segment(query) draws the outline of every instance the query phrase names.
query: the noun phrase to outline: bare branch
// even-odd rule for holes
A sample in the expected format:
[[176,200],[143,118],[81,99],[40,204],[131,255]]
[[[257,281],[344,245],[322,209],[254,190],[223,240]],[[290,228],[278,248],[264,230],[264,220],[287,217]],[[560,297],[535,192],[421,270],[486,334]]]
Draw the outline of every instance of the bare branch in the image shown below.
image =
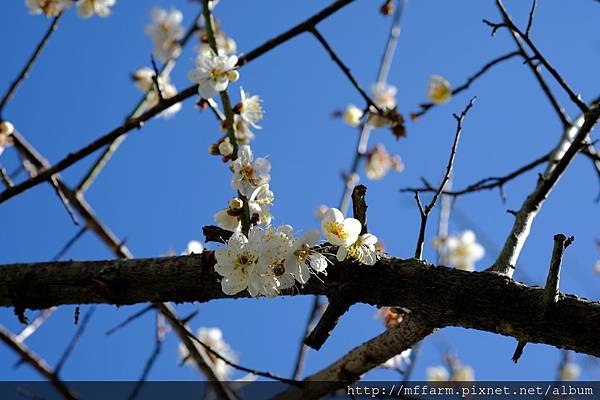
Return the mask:
[[0,115],[1,115],[7,103],[11,99],[19,85],[27,78],[29,72],[43,49],[48,42],[51,36],[57,28],[62,13],[60,13],[55,17],[54,17],[48,29],[21,71],[12,83],[0,101]]

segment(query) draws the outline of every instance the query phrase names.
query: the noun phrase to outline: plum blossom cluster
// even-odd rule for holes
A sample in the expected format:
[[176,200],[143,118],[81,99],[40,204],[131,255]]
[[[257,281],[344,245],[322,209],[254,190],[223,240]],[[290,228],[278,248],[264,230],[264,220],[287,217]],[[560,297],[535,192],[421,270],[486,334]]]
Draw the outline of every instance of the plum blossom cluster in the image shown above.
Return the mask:
[[[33,15],[43,14],[47,16],[56,16],[72,6],[74,0],[25,0],[25,4]],[[82,18],[89,18],[95,15],[102,17],[108,17],[111,13],[111,8],[116,4],[116,0],[78,0],[76,2],[77,14]]]
[[450,381],[450,382],[473,381],[475,380],[475,374],[472,367],[464,365],[458,360],[453,357],[448,357],[449,368],[441,366],[430,367],[426,369],[426,376],[428,381],[433,382],[445,382]]
[[[326,274],[327,267],[330,262],[323,253],[323,248],[318,247],[321,236],[319,230],[311,230],[300,237],[295,237],[292,225],[282,225],[276,228],[270,227],[264,229],[257,226],[251,227],[247,236],[239,231],[235,231],[224,248],[215,251],[216,262],[215,271],[223,277],[221,281],[222,289],[225,294],[234,295],[245,290],[252,296],[256,297],[261,295],[271,297],[278,295],[284,290],[307,283],[311,276],[319,273]],[[322,221],[322,233],[330,244],[339,247],[336,256],[340,262],[347,259],[367,265],[374,265],[377,260],[375,245],[377,238],[371,234],[360,234],[362,228],[360,222],[353,218],[344,218],[341,212],[334,208],[329,208]]]
[[433,245],[439,252],[441,257],[440,262],[458,269],[466,271],[473,271],[476,262],[483,258],[485,254],[485,250],[482,245],[477,242],[475,233],[471,230],[467,230],[458,235],[451,235],[447,237],[439,238],[434,239]]

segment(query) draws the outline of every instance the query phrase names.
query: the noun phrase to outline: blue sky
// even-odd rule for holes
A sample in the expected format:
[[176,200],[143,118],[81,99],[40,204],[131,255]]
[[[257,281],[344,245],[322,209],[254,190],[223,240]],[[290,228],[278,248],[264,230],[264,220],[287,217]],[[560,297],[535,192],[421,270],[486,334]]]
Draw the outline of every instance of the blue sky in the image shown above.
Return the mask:
[[[561,134],[560,124],[527,67],[516,59],[503,63],[448,104],[431,110],[422,120],[407,123],[408,136],[397,141],[385,130],[374,132],[372,144],[380,142],[402,157],[406,171],[375,182],[362,180],[368,187],[369,227],[395,256],[409,258],[414,251],[419,217],[411,196],[399,194],[398,188],[417,185],[422,175],[433,182],[441,178],[454,132],[453,112],[460,112],[472,95],[479,99],[466,120],[455,169],[455,187],[462,187],[484,177],[504,174],[544,154],[556,144]],[[108,19],[81,20],[70,11],[4,114],[42,154],[53,163],[121,123],[140,97],[128,74],[150,62],[151,41],[143,32],[152,5],[182,9],[186,27],[197,13],[198,4],[183,0],[139,2],[120,0]],[[271,186],[276,195],[275,224],[290,223],[300,231],[318,226],[313,213],[318,204],[337,205],[342,189],[339,172],[349,166],[357,132],[330,115],[348,103],[363,104],[360,97],[312,36],[304,34],[244,67],[231,92],[235,99],[239,85],[263,98],[266,115],[253,146],[256,155],[268,157],[273,165]],[[232,195],[229,172],[218,159],[207,155],[206,149],[220,135],[212,115],[199,113],[189,100],[172,120],[154,120],[130,135],[86,196],[104,222],[123,239],[137,257],[156,257],[171,249],[180,253],[191,239],[202,239],[201,229]],[[481,18],[500,19],[493,1],[422,1],[409,1],[390,82],[398,87],[399,110],[407,115],[425,100],[428,76],[439,73],[457,85],[491,59],[514,49],[506,31],[491,37]],[[528,283],[540,285],[545,278],[554,233],[574,234],[578,239],[567,253],[561,284],[564,291],[597,300],[600,279],[592,273],[592,264],[600,257],[594,241],[598,233],[597,178],[587,159],[577,158],[537,217],[520,261]],[[244,365],[284,375],[290,374],[311,301],[308,297],[211,302],[178,306],[182,315],[198,308],[199,314],[191,326],[219,326]],[[586,101],[596,97],[600,52],[596,18],[600,5],[590,0],[540,3],[531,35],[542,52]],[[426,340],[413,377],[423,378],[426,367],[442,363],[441,355],[449,349],[475,370],[477,380],[553,379],[560,356],[558,349],[529,344],[518,366],[511,362],[515,339],[464,329],[445,329]],[[63,372],[65,379],[136,380],[152,348],[154,317],[150,313],[113,336],[105,336],[104,331],[141,308],[101,306]],[[50,186],[40,186],[0,206],[0,263],[50,260],[78,228],[71,223]],[[358,0],[320,25],[321,31],[365,88],[374,81],[391,21],[378,14],[380,1]],[[215,12],[226,32],[236,40],[240,52],[246,52],[327,5],[329,1],[222,1]],[[535,171],[507,185],[508,202],[504,205],[496,191],[459,198],[449,231],[474,230],[488,251],[478,270],[492,263],[513,221],[505,209],[517,209],[537,179]],[[5,4],[3,30],[12,34],[0,37],[2,91],[15,76],[50,22],[44,16],[31,16],[21,1]],[[310,353],[306,373],[316,371],[383,330],[372,307],[357,305],[346,315],[322,350]],[[53,365],[76,328],[72,323],[74,307],[62,307],[27,343]],[[197,380],[196,370],[178,366],[177,338],[171,333],[150,378],[157,380]],[[113,255],[89,232],[66,256],[75,259],[105,259]],[[26,366],[12,368],[17,358],[7,347],[0,347],[0,378],[5,379],[38,379],[37,373]],[[195,43],[184,51],[171,77],[179,89],[190,85],[185,73],[194,66]],[[506,5],[518,23],[526,24],[529,3],[509,0]],[[64,172],[66,180],[75,185],[93,156]],[[0,322],[13,330],[20,329],[12,310],[1,309]],[[572,116],[577,110],[553,82],[551,86]],[[425,256],[434,261],[435,253],[429,244],[435,233],[435,223],[429,226]],[[0,160],[7,166],[15,166],[14,153],[7,151]],[[374,371],[367,378],[397,378],[389,372]],[[598,370],[586,367],[583,378],[598,379]],[[575,358],[584,367],[592,364],[586,356]]]

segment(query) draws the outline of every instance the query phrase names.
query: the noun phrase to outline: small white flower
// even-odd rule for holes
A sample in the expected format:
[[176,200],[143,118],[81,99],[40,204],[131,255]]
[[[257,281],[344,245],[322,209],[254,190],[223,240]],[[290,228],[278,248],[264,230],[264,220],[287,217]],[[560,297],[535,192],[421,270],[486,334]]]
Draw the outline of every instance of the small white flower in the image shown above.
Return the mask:
[[239,78],[239,74],[235,69],[238,59],[236,55],[218,55],[211,51],[208,53],[200,53],[196,61],[197,68],[188,72],[188,78],[192,81],[198,83],[198,91],[201,97],[208,99],[215,97],[221,92],[227,89],[229,82],[234,82]]
[[347,247],[341,246],[338,249],[336,256],[339,261],[343,261],[347,258],[353,259],[363,264],[371,266],[377,262],[377,255],[375,247],[377,240],[377,236],[367,233],[365,233],[358,237],[358,238],[354,243]]
[[180,255],[183,255],[200,254],[204,251],[204,247],[199,241],[193,240],[188,243],[186,250]]
[[333,245],[344,247],[344,248],[349,246],[356,242],[362,229],[361,223],[357,219],[344,217],[340,210],[333,208],[329,208],[322,219],[321,226],[324,235],[327,241]]
[[241,102],[237,105],[236,110],[244,121],[251,125],[254,129],[261,129],[261,127],[256,123],[263,118],[264,113],[261,104],[262,101],[258,95],[251,96],[240,87],[240,92]]
[[452,90],[449,81],[438,75],[434,75],[430,77],[428,90],[427,95],[430,101],[435,104],[442,104],[447,102],[451,99],[452,95]]
[[[154,77],[155,73],[153,69],[145,67],[137,70],[132,76],[132,77],[137,88],[143,93],[147,93],[146,98],[141,107],[144,111],[154,107],[160,102],[160,96],[156,88]],[[157,78],[158,83],[163,97],[165,99],[171,98],[177,94],[177,89],[170,81],[170,77],[166,73]],[[181,103],[176,103],[171,106],[160,113],[159,116],[166,118],[170,118],[181,109]]]
[[269,184],[264,184],[255,189],[249,199],[249,205],[251,221],[257,225],[265,226],[270,224],[272,219],[271,207],[274,201],[274,194],[269,188]]
[[229,202],[228,208],[226,208],[216,213],[213,217],[218,226],[224,229],[232,231],[237,231],[241,230],[241,224],[240,220],[242,211],[243,203],[241,199],[237,198],[232,198]]
[[[196,338],[227,360],[233,363],[237,363],[237,358],[229,345],[224,341],[222,331],[218,328],[212,328],[202,327],[197,331]],[[192,341],[200,353],[205,352],[212,365],[211,366],[217,377],[222,380],[227,380],[230,376],[233,370],[231,366],[221,359],[217,357],[195,341]],[[182,359],[186,365],[195,366],[194,360],[189,357],[189,353],[187,348],[183,343],[179,343],[179,352]]]
[[396,93],[397,95],[397,88],[393,85],[383,82],[379,82],[372,86],[373,99],[374,103],[381,109],[393,109],[397,104]]
[[390,156],[383,144],[379,144],[371,150],[367,155],[367,161],[365,165],[366,170],[366,174],[369,179],[376,180],[382,179],[391,169],[399,172],[403,170],[404,166],[399,156]]
[[8,121],[2,121],[0,124],[0,156],[3,152],[5,147],[12,146],[13,142],[11,135],[13,134],[14,128],[13,124]]
[[101,17],[105,17],[109,16],[111,12],[110,7],[114,6],[117,0],[78,0],[76,4],[77,8],[77,14],[82,18],[88,18],[96,14]]
[[579,377],[581,373],[581,369],[579,365],[573,362],[566,362],[561,368],[559,372],[560,378],[561,380],[566,381],[575,380]]
[[165,62],[170,59],[178,57],[181,52],[181,47],[179,42],[182,38],[184,33],[181,24],[183,17],[182,13],[176,9],[172,9],[169,11],[156,7],[151,10],[151,16],[153,23],[146,25],[145,30],[146,34],[150,36],[154,43],[154,47],[153,52],[156,57]]
[[269,228],[264,230],[257,227],[252,227],[250,233],[252,237],[250,240],[255,242],[255,246],[260,249],[260,253],[258,262],[249,279],[248,286],[248,290],[252,296],[259,294],[269,297],[277,296],[282,289],[286,289],[291,288],[294,284],[294,278],[291,273],[286,267],[285,261],[289,254],[293,239],[293,228],[289,225],[283,225],[275,229]]
[[56,16],[68,8],[72,5],[72,0],[25,0],[25,4],[29,9],[31,14],[36,15],[43,13],[47,16]]
[[290,272],[299,283],[304,284],[309,280],[311,273],[311,269],[316,272],[325,273],[327,266],[327,258],[311,248],[318,244],[320,238],[320,234],[318,230],[309,230],[303,237],[294,239],[289,256],[286,260],[286,270]]
[[412,351],[411,349],[407,349],[391,358],[384,363],[381,367],[403,371],[410,363],[410,358]]
[[353,127],[357,127],[360,123],[360,121],[363,115],[363,111],[359,108],[353,104],[349,104],[346,108],[342,116],[345,123]]
[[442,366],[438,366],[434,367],[430,367],[426,369],[426,376],[428,381],[433,382],[439,382],[448,381],[450,377],[450,375],[446,368]]
[[270,182],[270,174],[271,164],[267,159],[261,158],[253,159],[253,154],[249,145],[241,145],[238,149],[237,159],[233,161],[232,166],[234,174],[231,181],[231,186],[245,196],[250,196],[255,189]]
[[230,141],[229,137],[227,137],[222,141],[220,142],[218,146],[219,152],[222,156],[229,156],[233,153],[234,149],[234,148]]
[[443,239],[436,239],[433,244],[440,252],[442,263],[446,264],[460,270],[469,271],[473,271],[475,263],[485,255],[485,250],[480,244],[476,242],[476,237],[473,231],[467,230],[458,236],[449,236]]
[[228,241],[226,249],[217,249],[215,252],[216,263],[214,267],[216,272],[223,277],[221,284],[223,292],[228,295],[234,295],[248,288],[250,275],[254,273],[259,254],[259,249],[255,240],[252,240],[255,232],[252,228],[249,234],[250,240],[240,232],[234,232]]

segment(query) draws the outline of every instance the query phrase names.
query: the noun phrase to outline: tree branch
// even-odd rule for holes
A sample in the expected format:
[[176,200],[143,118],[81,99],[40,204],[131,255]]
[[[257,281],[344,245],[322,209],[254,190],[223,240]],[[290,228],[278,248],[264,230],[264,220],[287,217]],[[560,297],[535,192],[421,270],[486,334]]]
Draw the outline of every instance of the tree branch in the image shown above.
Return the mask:
[[[390,258],[381,253],[379,262],[374,267],[354,266],[344,263],[336,263],[328,268],[329,273],[322,280],[312,279],[302,288],[292,288],[285,295],[335,295],[340,285],[351,285],[355,288],[354,301],[380,307],[385,306],[405,307],[438,320],[440,326],[461,326],[510,336],[532,343],[543,343],[600,357],[600,304],[569,295],[562,294],[551,315],[544,315],[540,301],[544,289],[524,285],[498,274],[483,272],[468,272],[442,267],[435,267],[419,260]],[[107,303],[120,305],[151,302],[204,302],[228,297],[221,290],[220,277],[214,270],[215,259],[211,251],[199,255],[146,259],[95,261],[77,261],[8,265],[0,266],[0,306],[38,309],[67,304]],[[249,297],[248,293],[239,293],[235,298]],[[348,274],[339,273],[341,268],[348,269]]]

